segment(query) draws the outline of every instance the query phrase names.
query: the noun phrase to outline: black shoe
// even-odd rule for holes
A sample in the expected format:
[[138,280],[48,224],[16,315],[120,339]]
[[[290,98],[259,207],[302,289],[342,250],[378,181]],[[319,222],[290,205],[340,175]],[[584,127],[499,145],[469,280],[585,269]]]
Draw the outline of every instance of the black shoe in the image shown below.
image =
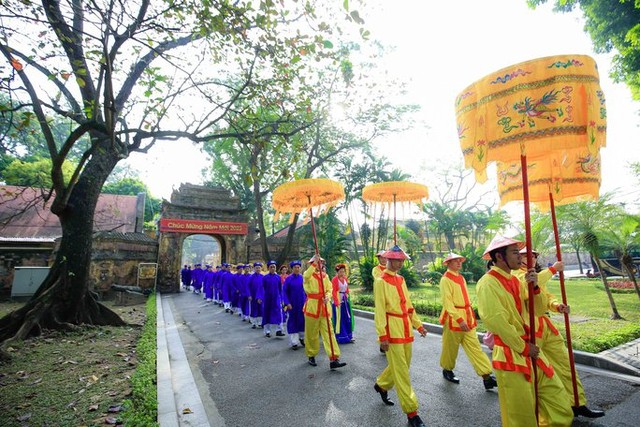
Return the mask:
[[292,350],[298,350],[299,346],[295,344],[291,346]]
[[493,388],[498,386],[497,382],[494,376],[490,375],[486,378],[483,378],[483,382],[485,390],[489,390]]
[[269,332],[268,331],[265,335],[265,337],[270,338],[271,337],[271,333]]
[[304,347],[305,347],[305,344],[304,339],[299,339],[300,343],[301,346]]
[[229,313],[231,311],[227,308],[226,307],[225,312]]
[[278,337],[282,337],[286,335],[281,331],[276,331],[276,334],[274,334]]
[[257,327],[254,323],[251,327],[253,329],[257,329]]
[[586,405],[582,405],[582,406],[571,408],[573,409],[574,417],[581,416],[589,418],[597,418],[601,417],[605,415],[605,412],[600,410],[593,410],[589,409]]
[[426,427],[424,423],[418,415],[416,415],[408,419],[408,422],[411,427]]
[[388,392],[384,390],[376,383],[374,386],[374,390],[378,393],[380,394],[381,398],[385,405],[392,406],[394,405],[394,402],[389,399],[388,396]]
[[333,370],[346,366],[346,363],[344,362],[340,362],[340,360],[338,359],[336,359],[330,362],[330,369]]
[[460,381],[455,375],[453,371],[447,370],[443,370],[442,372],[445,379],[453,383],[454,383],[458,384]]
[[308,360],[309,365],[313,366],[317,366],[317,364],[315,358],[316,357],[309,357]]

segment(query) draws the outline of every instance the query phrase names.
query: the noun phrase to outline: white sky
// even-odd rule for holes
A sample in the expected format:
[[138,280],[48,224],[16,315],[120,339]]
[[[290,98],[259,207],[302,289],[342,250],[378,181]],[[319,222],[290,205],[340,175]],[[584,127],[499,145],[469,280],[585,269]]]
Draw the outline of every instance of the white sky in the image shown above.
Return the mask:
[[[609,56],[594,54],[589,36],[583,32],[581,13],[565,14],[552,13],[550,4],[532,11],[526,5],[526,0],[370,0],[365,7],[351,1],[351,7],[358,10],[373,38],[395,47],[396,51],[387,56],[387,67],[401,78],[410,79],[412,89],[406,101],[421,104],[422,116],[429,129],[417,129],[387,138],[377,143],[381,153],[391,160],[394,165],[412,174],[413,180],[430,186],[433,177],[428,170],[441,169],[443,164],[462,164],[462,156],[457,137],[454,109],[455,96],[466,86],[491,72],[516,63],[540,57],[561,54],[583,54],[593,56],[600,70],[601,85],[606,97],[608,122],[607,147],[602,150],[602,182],[601,193],[618,189],[621,195],[615,201],[635,204],[635,210],[639,209],[640,189],[626,166],[631,161],[640,161],[640,151],[637,147],[640,135],[640,103],[631,101],[630,92],[625,85],[613,83],[609,77],[610,65]],[[147,155],[132,154],[130,163],[141,172],[142,178],[149,186],[154,196],[169,199],[172,190],[183,182],[202,183],[201,169],[207,165],[207,157],[191,144],[160,143]]]

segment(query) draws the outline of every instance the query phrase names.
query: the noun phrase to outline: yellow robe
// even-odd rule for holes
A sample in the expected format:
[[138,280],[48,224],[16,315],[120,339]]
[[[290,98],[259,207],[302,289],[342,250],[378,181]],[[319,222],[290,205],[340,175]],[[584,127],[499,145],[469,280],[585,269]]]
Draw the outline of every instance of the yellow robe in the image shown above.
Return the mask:
[[418,410],[418,400],[411,385],[409,372],[412,355],[413,329],[423,330],[423,325],[413,306],[403,277],[385,269],[385,273],[374,281],[375,310],[375,326],[379,341],[389,341],[389,349],[386,353],[388,365],[376,379],[376,383],[384,390],[389,390],[395,386],[403,413],[410,414]]
[[[477,323],[468,295],[466,282],[463,276],[456,272],[448,270],[439,282],[443,308],[439,320],[443,326],[442,343],[442,350],[440,360],[440,365],[443,369],[452,371],[455,367],[459,348],[461,345],[478,376],[490,375],[492,368],[489,359],[482,349],[477,337],[476,327]],[[464,321],[471,330],[465,332],[461,330],[459,324]]]
[[[545,353],[541,350],[535,366],[528,356],[529,347],[528,340],[528,316],[525,287],[517,278],[495,266],[480,279],[477,285],[478,304],[480,317],[489,331],[494,332],[495,344],[492,355],[493,363],[499,387],[499,400],[503,427],[523,427],[536,426],[535,397],[533,382],[534,375],[532,369],[537,369],[537,381],[539,405],[539,426],[571,426],[573,419],[573,412],[567,395],[558,376],[554,375]],[[541,308],[543,302],[539,291],[533,297],[536,304],[536,311]]]
[[314,266],[310,266],[303,274],[303,286],[308,298],[303,307],[305,319],[305,352],[308,357],[314,357],[318,354],[320,345],[319,337],[322,336],[325,351],[328,355],[330,360],[335,360],[339,358],[341,353],[335,337],[331,320],[330,298],[331,296],[332,285],[326,273],[322,273],[322,286],[320,283],[320,275],[316,270]]
[[[583,386],[576,370],[576,381],[578,396],[578,402],[574,402],[573,384],[569,356],[567,347],[563,338],[552,323],[548,314],[548,310],[558,313],[558,306],[560,303],[555,296],[549,292],[546,286],[547,282],[552,278],[555,273],[555,269],[547,268],[538,273],[538,281],[541,291],[541,295],[544,300],[545,312],[537,316],[536,343],[545,353],[567,392],[574,407],[586,405],[586,398]],[[525,271],[521,269],[513,273],[519,278],[521,282],[525,282],[524,277]]]

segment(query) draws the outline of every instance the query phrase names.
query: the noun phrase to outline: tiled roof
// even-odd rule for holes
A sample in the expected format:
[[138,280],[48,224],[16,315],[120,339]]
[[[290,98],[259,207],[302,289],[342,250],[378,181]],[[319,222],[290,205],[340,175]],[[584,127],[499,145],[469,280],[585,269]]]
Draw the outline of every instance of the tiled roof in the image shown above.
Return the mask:
[[[6,186],[0,186],[0,237],[24,239],[52,239],[62,236],[61,227],[57,217],[50,210],[53,197],[45,203],[40,189],[28,187]],[[107,231],[134,232],[136,223],[136,206],[137,196],[101,194],[98,200],[94,217],[94,231]]]

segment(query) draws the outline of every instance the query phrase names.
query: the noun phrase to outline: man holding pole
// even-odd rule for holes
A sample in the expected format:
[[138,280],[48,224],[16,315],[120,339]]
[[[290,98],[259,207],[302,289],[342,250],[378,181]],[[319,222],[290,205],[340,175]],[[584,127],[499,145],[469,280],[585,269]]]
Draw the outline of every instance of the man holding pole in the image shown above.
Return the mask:
[[[555,296],[548,292],[546,285],[556,272],[563,271],[564,267],[562,261],[556,261],[553,265],[536,273],[544,304],[544,310],[542,314],[536,313],[536,330],[537,344],[546,355],[574,405],[572,408],[575,416],[583,416],[589,418],[597,418],[605,415],[605,411],[589,409],[586,405],[586,398],[583,386],[575,370],[571,366],[568,351],[563,338],[548,316],[548,311],[570,314],[570,307],[557,300]],[[522,283],[526,283],[524,276],[527,270],[526,259],[523,258],[520,269],[513,272]],[[538,271],[539,267],[537,262],[539,254],[537,251],[532,251],[535,266]],[[523,256],[527,253],[524,247],[520,252]],[[575,380],[575,393],[574,390],[574,378]]]
[[309,365],[318,366],[315,357],[319,353],[320,341],[318,337],[322,336],[325,351],[329,356],[331,370],[343,367],[346,363],[339,361],[340,351],[333,329],[330,318],[331,314],[330,306],[332,285],[326,273],[323,269],[324,260],[317,253],[309,261],[309,267],[303,274],[303,285],[307,298],[303,308],[305,324],[304,334],[306,341],[305,349]]
[[440,289],[443,306],[439,321],[443,325],[442,342],[442,350],[440,360],[440,365],[443,369],[443,375],[446,380],[458,384],[459,380],[454,373],[458,351],[461,345],[476,373],[483,378],[484,389],[489,390],[497,386],[495,378],[491,375],[492,371],[491,362],[480,346],[476,331],[477,322],[468,294],[466,280],[460,273],[465,257],[451,252],[442,263],[447,266],[447,270],[440,280]]
[[384,254],[386,260],[386,268],[381,276],[374,281],[375,314],[375,325],[381,349],[386,353],[388,365],[377,378],[374,388],[380,395],[383,402],[390,406],[395,405],[388,397],[388,393],[395,385],[402,410],[406,414],[410,427],[424,427],[425,425],[418,415],[418,400],[411,384],[409,371],[412,357],[413,331],[415,327],[423,338],[427,333],[411,302],[409,293],[404,278],[396,273],[402,268],[405,259],[410,259],[400,247],[396,245]]
[[[500,388],[498,393],[503,426],[534,426],[539,425],[562,426],[572,426],[573,414],[569,400],[560,380],[543,351],[530,341],[528,320],[529,316],[526,303],[527,293],[518,278],[510,273],[519,269],[522,257],[520,251],[525,243],[508,238],[496,236],[483,254],[483,258],[492,261],[494,265],[478,282],[477,291],[479,314],[488,330],[494,334],[495,343],[492,355],[493,365]],[[537,274],[531,269],[525,276],[526,281],[533,284],[533,296],[536,310],[541,309],[543,303],[537,283]]]

